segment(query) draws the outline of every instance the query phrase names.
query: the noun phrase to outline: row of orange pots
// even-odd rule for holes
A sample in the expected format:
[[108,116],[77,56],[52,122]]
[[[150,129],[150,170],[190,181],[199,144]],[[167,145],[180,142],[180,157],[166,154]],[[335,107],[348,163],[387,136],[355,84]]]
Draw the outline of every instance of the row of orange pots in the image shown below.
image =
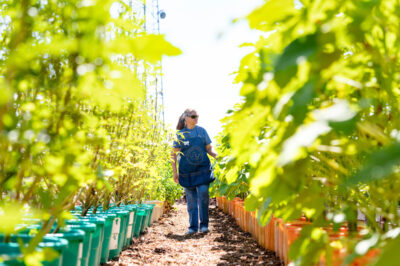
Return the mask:
[[[268,224],[264,226],[259,225],[254,211],[252,212],[246,211],[244,207],[244,201],[239,198],[234,198],[233,200],[229,200],[224,196],[220,197],[217,197],[217,205],[219,209],[235,218],[236,222],[244,232],[248,232],[255,238],[260,245],[266,249],[274,251],[279,258],[287,265],[290,263],[288,256],[291,244],[298,238],[303,227],[309,223],[305,219],[301,219],[290,222],[285,222],[281,219],[272,217]],[[375,250],[372,250],[364,256],[356,259],[351,264],[357,266],[362,265],[366,265],[379,255],[379,251]],[[332,265],[341,265],[348,254],[347,253],[345,248],[333,250]],[[329,229],[325,229],[329,234],[331,241],[335,241],[343,237],[347,237],[347,228],[343,226],[339,232],[333,232]],[[327,265],[326,259],[322,256],[319,264],[320,266]]]

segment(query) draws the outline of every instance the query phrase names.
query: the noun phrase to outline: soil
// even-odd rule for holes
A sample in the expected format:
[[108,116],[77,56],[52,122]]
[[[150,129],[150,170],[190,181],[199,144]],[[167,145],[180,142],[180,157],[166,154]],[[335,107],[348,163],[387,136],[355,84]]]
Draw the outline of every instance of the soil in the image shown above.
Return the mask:
[[185,236],[188,226],[188,216],[185,202],[179,202],[174,205],[174,208],[165,214],[142,234],[130,247],[123,251],[117,260],[109,261],[106,265],[284,265],[276,256],[274,252],[265,249],[258,245],[249,233],[243,232],[232,217],[219,210],[215,205],[215,199],[212,199],[210,203],[209,228],[210,232],[205,234],[201,233]]

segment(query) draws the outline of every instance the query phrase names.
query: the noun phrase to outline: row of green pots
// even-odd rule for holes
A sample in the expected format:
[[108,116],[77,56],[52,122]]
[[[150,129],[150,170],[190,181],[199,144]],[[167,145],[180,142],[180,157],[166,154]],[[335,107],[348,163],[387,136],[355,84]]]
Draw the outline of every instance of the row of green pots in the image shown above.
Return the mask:
[[[67,226],[62,228],[56,233],[46,235],[43,240],[38,246],[38,250],[49,247],[54,249],[60,256],[52,261],[42,261],[43,265],[59,266],[70,265],[93,266],[101,263],[105,263],[109,260],[119,256],[120,252],[125,248],[131,245],[133,237],[137,237],[151,224],[151,220],[154,204],[132,205],[124,205],[117,207],[113,207],[106,211],[99,210],[94,214],[90,212],[85,216],[80,216],[80,208],[78,207],[72,213],[75,217],[75,219],[67,221]],[[4,243],[4,235],[0,235],[0,254],[2,261],[0,259],[0,265],[25,265],[19,259],[21,255],[20,247],[17,243],[18,239],[22,239],[23,243],[28,243],[33,236],[29,235],[30,229],[40,229],[40,224],[29,225],[26,230],[12,236],[9,243]]]

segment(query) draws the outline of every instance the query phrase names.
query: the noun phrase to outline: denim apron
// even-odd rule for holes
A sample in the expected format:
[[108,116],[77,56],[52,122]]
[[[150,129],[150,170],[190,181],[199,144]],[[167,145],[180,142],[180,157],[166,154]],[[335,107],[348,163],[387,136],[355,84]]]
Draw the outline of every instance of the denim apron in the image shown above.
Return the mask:
[[215,180],[211,169],[211,164],[207,154],[203,139],[197,136],[196,137],[186,138],[182,142],[181,148],[180,150],[182,154],[179,163],[179,184],[184,187],[195,187],[201,185],[208,184]]

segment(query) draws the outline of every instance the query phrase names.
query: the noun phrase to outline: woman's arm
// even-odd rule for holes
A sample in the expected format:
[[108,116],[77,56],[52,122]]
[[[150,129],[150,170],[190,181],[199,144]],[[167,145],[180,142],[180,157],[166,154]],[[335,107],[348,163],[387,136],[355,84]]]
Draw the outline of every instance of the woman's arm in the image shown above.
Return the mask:
[[212,146],[213,145],[209,144],[207,145],[206,146],[206,150],[209,155],[215,158],[217,157],[217,155],[214,151],[213,153]]
[[177,170],[177,155],[180,151],[180,148],[173,148],[173,151],[171,153],[171,163],[173,171],[173,177],[175,182],[179,184],[179,178]]

